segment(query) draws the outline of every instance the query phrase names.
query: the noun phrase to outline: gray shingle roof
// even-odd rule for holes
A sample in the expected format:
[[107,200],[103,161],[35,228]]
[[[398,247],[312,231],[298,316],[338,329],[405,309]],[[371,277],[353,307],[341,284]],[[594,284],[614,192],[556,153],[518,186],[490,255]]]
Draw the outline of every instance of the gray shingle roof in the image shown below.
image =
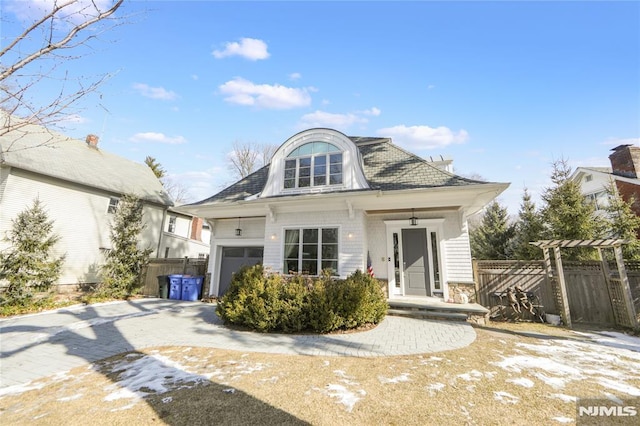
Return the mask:
[[[0,137],[0,164],[6,165],[51,177],[119,194],[132,193],[146,201],[169,206],[173,204],[169,196],[149,167],[144,164],[135,162],[97,148],[91,147],[84,141],[72,139],[55,131],[40,126],[28,124],[15,129]],[[13,122],[20,120],[12,117]]]
[[[487,183],[461,177],[438,168],[419,156],[410,153],[393,144],[389,138],[365,137],[349,137],[359,149],[363,162],[365,176],[372,190],[382,190],[387,191],[422,188],[430,188],[450,186],[481,185]],[[268,165],[211,197],[190,205],[199,205],[217,202],[229,202],[238,201],[261,192],[266,184],[269,172]]]
[[364,165],[364,173],[372,189],[378,189],[387,191],[407,189],[470,185],[485,183],[475,180],[464,178],[440,169],[432,165],[428,161],[393,144],[388,140],[382,140],[378,142],[364,144],[356,140]]

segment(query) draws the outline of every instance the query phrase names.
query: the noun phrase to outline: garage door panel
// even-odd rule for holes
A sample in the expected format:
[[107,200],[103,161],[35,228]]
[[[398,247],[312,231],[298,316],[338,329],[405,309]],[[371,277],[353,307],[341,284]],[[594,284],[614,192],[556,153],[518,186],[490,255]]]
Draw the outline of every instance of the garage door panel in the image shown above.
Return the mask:
[[218,296],[222,296],[228,290],[233,274],[244,266],[252,266],[262,262],[263,260],[263,247],[224,247],[222,251],[222,255],[219,286]]

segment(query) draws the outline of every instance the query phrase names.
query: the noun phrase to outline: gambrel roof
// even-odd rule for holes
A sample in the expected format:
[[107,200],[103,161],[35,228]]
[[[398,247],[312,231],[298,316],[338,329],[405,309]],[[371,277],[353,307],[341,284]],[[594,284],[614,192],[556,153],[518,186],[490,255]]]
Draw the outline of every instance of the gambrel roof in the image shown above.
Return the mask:
[[[428,161],[397,146],[389,138],[369,137],[348,137],[356,146],[359,153],[362,166],[369,188],[361,191],[393,191],[409,189],[420,189],[482,185],[488,183],[461,177],[443,170],[433,165]],[[244,200],[250,197],[259,197],[267,182],[271,165],[267,165],[211,197],[190,205],[234,202]],[[343,189],[342,192],[354,192],[349,189]],[[289,194],[285,196],[295,196],[300,194]]]
[[[147,165],[135,162],[108,152],[98,147],[90,146],[87,142],[70,138],[58,132],[34,124],[23,124],[0,137],[0,165],[4,167],[8,166],[57,179],[109,192],[117,195],[133,194],[146,201],[167,206],[174,205],[158,179]],[[20,122],[19,118],[11,117],[13,123]]]

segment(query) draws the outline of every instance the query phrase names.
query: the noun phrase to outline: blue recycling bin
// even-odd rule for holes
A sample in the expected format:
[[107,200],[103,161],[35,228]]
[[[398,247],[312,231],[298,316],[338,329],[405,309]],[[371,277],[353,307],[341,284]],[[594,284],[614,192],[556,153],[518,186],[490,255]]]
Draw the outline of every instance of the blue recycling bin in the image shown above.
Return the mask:
[[182,296],[182,284],[183,276],[174,274],[168,276],[169,288],[169,299],[177,300],[181,300]]
[[187,277],[185,275],[182,279],[182,290],[181,299],[187,301],[195,301],[199,300],[202,290],[203,276],[191,276]]

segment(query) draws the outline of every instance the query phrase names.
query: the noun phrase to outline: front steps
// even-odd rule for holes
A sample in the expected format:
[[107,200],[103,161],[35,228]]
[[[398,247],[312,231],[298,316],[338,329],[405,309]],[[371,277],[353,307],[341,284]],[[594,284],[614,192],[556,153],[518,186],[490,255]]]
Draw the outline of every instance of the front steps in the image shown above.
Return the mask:
[[435,298],[409,298],[405,299],[388,299],[388,315],[405,316],[416,318],[457,321],[466,321],[478,324],[485,324],[489,310],[482,306],[474,303],[459,304],[453,303],[446,303],[439,299]]

